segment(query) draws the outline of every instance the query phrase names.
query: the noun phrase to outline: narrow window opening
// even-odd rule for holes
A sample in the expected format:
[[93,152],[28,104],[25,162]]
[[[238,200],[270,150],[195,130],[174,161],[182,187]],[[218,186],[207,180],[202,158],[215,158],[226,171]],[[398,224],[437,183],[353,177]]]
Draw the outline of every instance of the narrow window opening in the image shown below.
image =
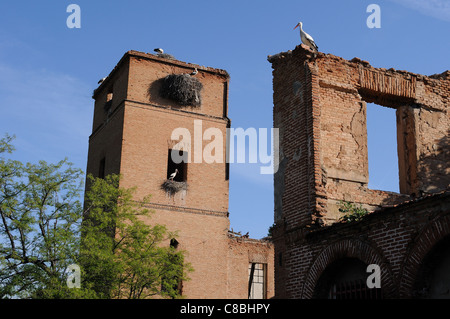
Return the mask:
[[107,102],[108,102],[112,101],[113,97],[113,93],[112,91],[108,92],[107,97],[106,103]]
[[226,118],[228,114],[228,82],[224,82],[223,100],[223,117]]
[[106,178],[105,177],[105,168],[106,160],[104,156],[100,161],[99,166],[99,172],[98,177],[102,179]]
[[106,96],[106,102],[105,100],[104,110],[105,112],[110,113],[112,105],[113,98],[113,94],[112,87],[111,87],[108,92]]
[[399,193],[399,176],[397,142],[396,111],[395,109],[378,105],[371,103],[367,103],[367,138],[369,178],[368,188]]
[[173,237],[170,241],[170,247],[173,247],[171,248],[177,249],[179,244],[179,242],[174,238]]
[[249,271],[248,296],[249,299],[266,299],[266,264],[260,263],[249,263]]
[[174,178],[173,176],[173,181],[180,182],[187,182],[187,170],[188,152],[184,151],[174,150],[174,157],[170,148],[168,154],[167,178],[172,180],[171,175],[175,173]]

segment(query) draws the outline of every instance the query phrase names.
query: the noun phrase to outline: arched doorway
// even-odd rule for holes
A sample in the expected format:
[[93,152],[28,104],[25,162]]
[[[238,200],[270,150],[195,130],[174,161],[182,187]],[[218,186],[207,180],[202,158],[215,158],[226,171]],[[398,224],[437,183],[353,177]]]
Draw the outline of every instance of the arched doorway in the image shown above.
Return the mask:
[[335,261],[326,268],[320,277],[314,291],[313,298],[324,299],[382,299],[382,293],[381,288],[369,288],[366,282],[370,273],[366,272],[367,268],[367,264],[356,258],[342,258]]
[[447,236],[435,245],[425,256],[419,268],[413,290],[414,294],[414,297],[418,298],[433,299],[450,299],[450,236]]

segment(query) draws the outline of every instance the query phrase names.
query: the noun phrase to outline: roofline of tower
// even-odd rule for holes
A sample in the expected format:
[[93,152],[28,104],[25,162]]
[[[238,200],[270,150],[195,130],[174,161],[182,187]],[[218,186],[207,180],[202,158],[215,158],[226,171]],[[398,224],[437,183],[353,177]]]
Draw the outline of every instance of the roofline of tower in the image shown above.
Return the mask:
[[142,58],[155,61],[162,63],[176,66],[185,68],[191,70],[196,68],[200,71],[215,74],[223,77],[228,80],[230,77],[229,73],[226,70],[222,69],[215,68],[203,66],[174,59],[163,58],[151,53],[146,53],[134,50],[128,50],[122,57],[107,77],[94,91],[92,97],[95,99],[98,93],[102,88],[106,86],[110,79],[117,70],[131,57],[135,57]]
[[324,59],[330,59],[339,60],[345,63],[355,63],[360,64],[365,67],[370,67],[379,70],[393,72],[397,73],[406,74],[417,77],[418,79],[423,78],[438,79],[450,79],[450,70],[446,70],[441,73],[429,75],[425,75],[403,70],[397,70],[393,68],[388,69],[382,68],[373,67],[369,62],[356,57],[349,60],[343,58],[329,53],[315,52],[305,45],[301,44],[296,46],[294,50],[290,50],[276,54],[272,55],[268,55],[267,60],[273,65],[276,61],[281,61],[295,52],[302,52],[308,60],[313,60],[321,58]]

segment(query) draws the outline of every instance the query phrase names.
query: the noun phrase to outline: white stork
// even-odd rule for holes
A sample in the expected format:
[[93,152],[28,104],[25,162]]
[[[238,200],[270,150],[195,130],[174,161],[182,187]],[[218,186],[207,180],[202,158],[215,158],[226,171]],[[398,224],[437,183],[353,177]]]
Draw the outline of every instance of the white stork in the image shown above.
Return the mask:
[[190,73],[191,76],[195,76],[198,72],[197,68],[195,68],[193,72]]
[[318,51],[318,47],[315,43],[313,38],[307,33],[303,31],[302,26],[302,22],[299,22],[294,28],[300,27],[300,35],[302,43],[308,46],[312,49],[316,51]]
[[104,81],[105,81],[107,77],[105,77],[101,79],[98,81],[98,84],[100,84]]
[[154,52],[157,52],[159,54],[163,54],[164,52],[165,51],[161,48],[156,48],[155,47]]
[[178,172],[178,169],[175,169],[174,173],[171,174],[169,178],[169,180],[173,180]]

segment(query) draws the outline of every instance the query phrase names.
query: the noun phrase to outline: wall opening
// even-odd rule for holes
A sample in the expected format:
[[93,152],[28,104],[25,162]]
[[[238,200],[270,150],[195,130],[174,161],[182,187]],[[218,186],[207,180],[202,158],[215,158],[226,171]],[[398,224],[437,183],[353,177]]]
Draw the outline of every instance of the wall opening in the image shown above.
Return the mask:
[[113,98],[113,95],[112,88],[107,94],[106,102],[112,102]]
[[397,145],[397,140],[396,109],[382,106],[372,103],[367,103],[367,120],[366,118],[367,132],[368,162],[369,178],[368,188],[373,189],[399,193],[399,163]]
[[414,298],[433,299],[450,299],[450,275],[448,269],[450,269],[450,236],[447,236],[432,248],[425,257],[421,264],[416,280],[414,288]]
[[173,247],[171,248],[177,249],[179,244],[179,242],[174,238],[173,237],[170,241],[170,247]]
[[248,269],[249,274],[248,295],[248,299],[266,299],[266,264],[260,263],[249,263],[249,271]]
[[322,274],[316,285],[313,298],[318,299],[383,299],[381,288],[368,288],[366,282],[368,274],[366,271],[367,265],[357,258],[343,258],[337,260],[328,266]]
[[111,111],[112,104],[113,100],[113,87],[111,86],[108,91],[106,96],[106,100],[104,106],[104,111],[109,114]]
[[102,179],[106,178],[105,177],[105,168],[106,160],[104,156],[100,161],[99,166],[99,172],[98,177]]
[[172,149],[169,149],[168,155],[167,176],[168,179],[171,179],[171,174],[176,173],[172,181],[181,182],[187,182],[187,168],[188,156],[188,152],[179,150],[173,150],[176,157],[172,156]]

